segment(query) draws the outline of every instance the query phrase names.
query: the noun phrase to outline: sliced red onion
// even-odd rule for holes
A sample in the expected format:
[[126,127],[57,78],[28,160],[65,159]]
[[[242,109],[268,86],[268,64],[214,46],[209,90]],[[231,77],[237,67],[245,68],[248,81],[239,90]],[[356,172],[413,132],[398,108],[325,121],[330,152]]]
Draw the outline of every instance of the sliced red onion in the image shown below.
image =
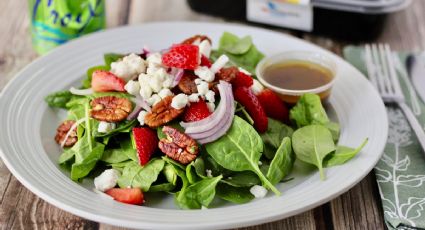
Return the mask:
[[127,120],[131,120],[136,119],[139,113],[143,110],[145,110],[149,112],[151,111],[151,108],[143,98],[139,95],[137,95],[135,99],[134,97],[132,100],[136,105],[132,112],[128,115]]
[[147,57],[151,52],[151,50],[146,46],[144,46],[142,50],[142,53]]
[[174,87],[179,83],[181,79],[184,74],[184,70],[179,68],[172,68],[171,73],[174,77],[172,85],[172,87]]
[[77,120],[71,127],[65,136],[64,140],[61,143],[61,147],[63,148],[72,131],[80,124],[83,122],[85,122],[86,119],[84,118]]
[[76,95],[84,96],[93,94],[94,92],[92,88],[84,89],[77,89],[73,87],[71,87],[69,91],[73,94]]
[[137,105],[136,105],[132,112],[128,115],[127,120],[130,120],[128,121],[136,119],[138,115],[143,109],[141,106]]

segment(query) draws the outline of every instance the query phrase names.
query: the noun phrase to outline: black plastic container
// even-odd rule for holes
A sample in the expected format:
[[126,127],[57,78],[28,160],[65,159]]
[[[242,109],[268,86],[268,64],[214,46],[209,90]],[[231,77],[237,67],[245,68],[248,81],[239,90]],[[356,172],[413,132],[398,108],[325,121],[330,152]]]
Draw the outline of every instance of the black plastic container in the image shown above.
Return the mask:
[[[327,35],[336,38],[350,41],[369,40],[376,38],[381,32],[388,13],[395,12],[403,9],[411,2],[408,0],[405,1],[399,0],[388,1],[388,5],[373,0],[365,1],[346,0],[342,1],[338,4],[339,0],[328,0],[316,1],[312,0],[313,8],[313,29],[311,33]],[[188,0],[189,6],[195,11],[211,15],[223,17],[229,19],[247,22],[246,9],[246,0]],[[258,25],[271,26],[265,24],[253,23]]]

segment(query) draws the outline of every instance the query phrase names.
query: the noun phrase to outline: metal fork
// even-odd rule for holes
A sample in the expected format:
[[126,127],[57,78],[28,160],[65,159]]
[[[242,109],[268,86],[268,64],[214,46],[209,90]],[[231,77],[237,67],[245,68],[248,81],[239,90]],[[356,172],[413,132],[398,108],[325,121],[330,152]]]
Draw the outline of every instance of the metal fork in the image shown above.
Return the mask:
[[379,92],[384,102],[388,104],[390,103],[398,105],[405,115],[416,135],[423,150],[425,150],[425,132],[408,105],[406,104],[404,95],[401,89],[399,81],[397,76],[392,53],[388,44],[372,44],[365,46],[365,59],[367,71],[370,79],[372,83]]

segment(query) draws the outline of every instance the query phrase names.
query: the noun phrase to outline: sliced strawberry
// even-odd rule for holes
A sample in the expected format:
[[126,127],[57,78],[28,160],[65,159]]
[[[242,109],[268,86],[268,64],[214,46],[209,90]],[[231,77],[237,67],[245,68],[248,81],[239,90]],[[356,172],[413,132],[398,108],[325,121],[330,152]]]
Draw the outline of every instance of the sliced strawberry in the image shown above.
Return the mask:
[[232,85],[235,87],[251,87],[253,84],[253,78],[250,76],[244,73],[239,71],[238,73],[232,81]]
[[106,191],[104,192],[115,199],[114,200],[124,203],[131,204],[139,205],[143,204],[144,201],[144,197],[142,192],[140,188],[113,188]]
[[206,67],[210,68],[212,64],[209,58],[208,58],[204,55],[201,56],[201,61],[200,65],[202,66],[206,66]]
[[234,96],[237,101],[243,105],[253,120],[254,122],[254,126],[258,132],[262,133],[266,131],[268,126],[268,120],[265,112],[263,108],[258,99],[251,90],[250,88],[246,87],[237,87],[235,88],[234,89]]
[[185,69],[192,70],[196,69],[199,65],[199,47],[195,45],[187,44],[177,44],[179,45],[174,45],[167,53],[163,54],[162,59],[163,64],[169,67],[173,67]]
[[112,73],[108,71],[101,70],[97,70],[93,72],[92,77],[91,85],[93,90],[96,92],[101,92],[114,91],[125,92],[124,86],[126,85],[125,81]]
[[139,162],[142,166],[149,162],[150,159],[156,150],[158,145],[158,140],[157,133],[153,130],[147,127],[136,127],[134,128],[133,129],[133,134],[135,142],[138,155]]
[[265,111],[268,117],[270,117],[279,120],[283,122],[288,122],[289,120],[289,112],[285,104],[284,103],[272,90],[268,89],[265,89],[258,94],[257,93],[257,97]]
[[198,101],[200,102],[192,102],[189,107],[187,107],[183,116],[183,120],[186,122],[191,122],[201,120],[207,117],[212,114],[208,108],[207,103],[203,100]]

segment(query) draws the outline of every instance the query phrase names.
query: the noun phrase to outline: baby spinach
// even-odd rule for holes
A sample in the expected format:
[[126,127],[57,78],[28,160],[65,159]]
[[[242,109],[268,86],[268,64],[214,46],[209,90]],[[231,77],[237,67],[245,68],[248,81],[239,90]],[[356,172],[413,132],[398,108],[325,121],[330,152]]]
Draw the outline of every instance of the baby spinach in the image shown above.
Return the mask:
[[173,166],[172,165],[167,163],[167,165],[166,163],[163,170],[163,174],[168,182],[174,185],[176,185],[177,181],[177,173]]
[[137,187],[142,189],[142,191],[148,191],[153,182],[157,180],[158,176],[164,167],[165,161],[161,159],[152,159],[147,165],[141,166],[136,162],[132,161],[128,163],[125,167],[121,176],[118,180],[118,184],[121,188],[132,187]]
[[220,49],[229,53],[237,55],[246,53],[249,50],[252,45],[252,40],[251,36],[246,36],[242,38],[239,38],[235,35],[228,32],[224,32],[220,39],[219,44],[219,49]]
[[179,206],[184,209],[199,209],[203,206],[207,208],[214,198],[216,192],[215,190],[218,183],[222,177],[221,175],[216,177],[203,179],[187,187],[182,189],[181,191],[176,194],[176,201]]
[[290,119],[295,122],[298,128],[309,125],[314,124],[326,125],[329,121],[328,117],[321,103],[320,97],[318,95],[314,94],[307,93],[307,94],[302,95],[297,103],[290,111]]
[[116,62],[117,61],[125,56],[125,54],[111,53],[106,53],[105,55],[104,53],[104,58],[105,66],[111,67],[110,66],[112,62]]
[[206,144],[205,146],[208,153],[216,162],[226,169],[234,171],[251,171],[256,173],[266,187],[271,189],[275,194],[280,195],[280,193],[263,174],[258,167],[258,163],[262,154],[263,148],[263,143],[259,135],[254,128],[241,118],[235,115],[234,117],[232,125],[226,134],[225,134],[216,141]]
[[281,143],[271,163],[267,173],[267,177],[272,184],[276,184],[280,182],[283,178],[289,174],[292,169],[294,161],[295,160],[292,151],[291,145],[291,141],[289,137],[285,137],[281,142]]
[[161,184],[153,185],[150,187],[148,192],[172,192],[170,191],[174,190],[175,187],[176,186],[171,183],[167,183],[169,182]]
[[323,166],[323,159],[329,154],[335,150],[335,146],[330,131],[322,125],[310,125],[301,128],[295,131],[292,136],[292,146],[296,155],[298,159],[307,163],[315,165],[319,170],[321,179],[324,180],[325,176]]
[[222,183],[225,183],[234,187],[250,187],[254,185],[257,185],[261,183],[261,181],[257,175],[251,171],[242,171],[240,172],[235,172],[230,175],[226,178],[221,180]]
[[80,140],[83,143],[79,147],[75,153],[75,161],[72,165],[71,172],[71,179],[75,181],[85,177],[89,174],[91,170],[93,170],[97,163],[101,158],[104,151],[104,145],[95,141],[91,149],[88,143],[84,137],[83,139]]
[[101,159],[103,161],[110,164],[123,162],[129,160],[129,158],[127,155],[126,150],[119,148],[117,149],[107,149],[105,150]]
[[337,142],[339,138],[340,134],[340,125],[338,123],[332,122],[327,122],[329,123],[325,124],[325,127],[331,132],[333,140],[335,141],[333,142]]
[[325,167],[330,167],[343,164],[351,159],[359,153],[361,149],[365,146],[369,139],[365,139],[363,143],[358,147],[356,149],[344,146],[337,146],[335,151],[324,158],[323,165]]
[[196,172],[194,166],[194,162],[191,162],[190,164],[186,166],[186,176],[190,184],[193,184],[198,180]]
[[240,204],[246,203],[254,199],[254,197],[250,192],[250,188],[246,187],[234,187],[227,184],[219,183],[216,188],[216,192],[217,196],[224,200],[228,201],[233,203]]
[[125,121],[118,123],[116,128],[107,133],[99,133],[96,128],[93,135],[96,137],[109,137],[115,135],[119,133],[128,133],[132,131],[133,127],[135,127],[137,124],[138,123],[136,119],[135,120],[127,121]]
[[268,159],[272,159],[275,155],[276,151],[279,147],[283,139],[283,138],[292,136],[293,130],[292,128],[286,125],[279,121],[269,118],[268,119],[268,127],[266,131],[260,135],[263,141],[264,145],[264,154]]
[[50,94],[49,95],[45,97],[45,101],[50,107],[54,107],[66,109],[67,108],[66,104],[70,101],[73,96],[68,90],[64,91],[61,91]]

